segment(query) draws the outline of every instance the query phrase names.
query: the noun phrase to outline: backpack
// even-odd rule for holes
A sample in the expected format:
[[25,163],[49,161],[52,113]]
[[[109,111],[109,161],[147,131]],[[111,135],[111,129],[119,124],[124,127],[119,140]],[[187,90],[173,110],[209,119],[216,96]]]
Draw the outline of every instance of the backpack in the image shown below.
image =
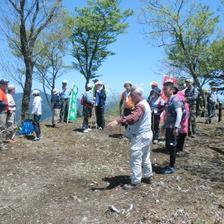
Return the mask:
[[28,135],[32,134],[35,130],[35,126],[33,125],[33,121],[30,119],[26,119],[28,120],[24,120],[22,124],[22,126],[20,132],[21,135]]

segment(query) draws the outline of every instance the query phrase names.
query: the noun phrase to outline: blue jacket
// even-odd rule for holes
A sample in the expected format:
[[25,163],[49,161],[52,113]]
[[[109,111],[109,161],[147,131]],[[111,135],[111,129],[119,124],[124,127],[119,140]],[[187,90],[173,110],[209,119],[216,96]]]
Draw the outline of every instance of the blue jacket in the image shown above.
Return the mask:
[[61,102],[61,97],[58,95],[52,95],[51,99],[52,109],[61,109],[61,105],[62,107]]
[[105,105],[106,97],[106,92],[104,88],[99,91],[96,91],[96,106],[104,106]]

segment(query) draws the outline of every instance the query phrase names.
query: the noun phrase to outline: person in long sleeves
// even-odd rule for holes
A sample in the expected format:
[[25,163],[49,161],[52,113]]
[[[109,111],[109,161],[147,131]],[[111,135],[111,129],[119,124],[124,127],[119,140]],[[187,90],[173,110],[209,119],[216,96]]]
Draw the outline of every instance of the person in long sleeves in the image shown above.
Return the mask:
[[169,166],[163,168],[162,172],[165,174],[170,174],[175,172],[175,166],[176,156],[178,141],[178,137],[181,127],[181,122],[183,114],[183,107],[184,107],[183,103],[179,98],[177,95],[173,95],[175,90],[173,81],[169,80],[166,80],[168,81],[164,83],[164,87],[163,90],[165,95],[168,99],[168,100],[165,106],[165,114],[164,123],[165,133],[166,147],[169,151],[170,155],[170,161]]
[[35,90],[33,91],[33,95],[34,99],[33,97],[32,111],[33,119],[33,123],[35,127],[35,132],[34,130],[36,137],[35,135],[34,141],[39,141],[41,136],[40,119],[41,119],[42,111],[42,99],[40,95],[40,91],[39,90]]
[[52,118],[52,127],[54,128],[59,127],[57,126],[60,121],[61,104],[61,101],[59,93],[60,93],[59,89],[55,88],[52,92],[51,103],[53,113]]
[[95,102],[96,116],[97,124],[97,128],[101,130],[102,129],[104,129],[105,125],[104,112],[105,108],[106,94],[105,87],[101,81],[99,81],[95,84],[96,86],[96,91]]
[[8,102],[7,98],[6,91],[8,87],[8,81],[2,79],[1,81],[0,79],[0,150],[6,150],[7,148],[5,144],[4,143],[5,139],[6,127],[6,123],[8,108]]
[[189,128],[189,135],[193,138],[197,137],[196,136],[196,106],[198,98],[198,93],[197,89],[193,86],[193,80],[191,79],[187,79],[185,82],[187,88],[186,88],[185,92],[185,96],[190,106],[190,111]]
[[13,97],[15,93],[15,86],[11,85],[9,85],[8,88],[8,95],[7,93],[8,105],[7,122],[6,121],[7,133],[6,140],[10,143],[14,143],[15,141],[14,139],[15,137],[17,125],[16,127],[16,104]]
[[82,128],[83,126],[83,132],[85,133],[87,133],[92,130],[89,127],[89,118],[93,117],[92,116],[92,112],[94,104],[94,99],[92,90],[93,88],[93,84],[89,83],[87,85],[87,89],[85,93],[83,94],[81,102],[83,106],[83,123]]
[[159,126],[160,122],[160,116],[162,111],[159,108],[159,103],[161,99],[160,94],[161,96],[161,91],[158,86],[158,82],[154,81],[151,84],[152,91],[151,89],[150,94],[147,100],[151,108],[152,112],[152,124],[153,138],[153,142],[154,144],[158,143],[160,132]]
[[114,127],[119,124],[128,125],[126,132],[126,136],[130,139],[131,143],[130,156],[131,178],[131,184],[127,185],[124,185],[124,189],[135,189],[140,186],[142,180],[143,182],[150,184],[151,182],[151,178],[153,175],[152,171],[152,167],[150,157],[150,151],[153,135],[151,128],[151,111],[150,107],[148,103],[142,96],[142,90],[139,88],[132,88],[130,95],[135,106],[135,108],[130,115],[117,119],[108,124],[109,127]]
[[64,122],[63,121],[66,123],[67,122],[69,106],[69,101],[71,92],[72,91],[68,89],[67,84],[67,80],[63,80],[62,83],[62,90],[60,94],[61,102],[60,120],[60,122]]
[[211,92],[208,96],[207,101],[208,117],[206,120],[206,123],[211,123],[212,121],[212,117],[213,119],[216,115],[216,106],[219,105],[220,101],[217,93],[217,87],[215,86],[211,86]]

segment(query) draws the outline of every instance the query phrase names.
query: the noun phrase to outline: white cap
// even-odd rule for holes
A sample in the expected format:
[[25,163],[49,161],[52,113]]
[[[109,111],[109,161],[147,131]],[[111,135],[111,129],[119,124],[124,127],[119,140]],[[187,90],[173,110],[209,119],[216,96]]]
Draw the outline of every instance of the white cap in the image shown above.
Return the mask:
[[67,80],[63,80],[62,83],[67,83]]
[[93,84],[92,83],[88,83],[87,86],[87,87],[92,89],[93,88]]
[[8,90],[12,90],[16,88],[15,87],[14,85],[8,85]]
[[191,78],[187,79],[186,78],[185,82],[192,83],[194,82],[193,79],[189,79]]
[[40,91],[38,90],[33,90],[32,94],[35,95],[41,94],[40,93]]
[[54,95],[58,94],[60,92],[59,89],[55,88],[54,88],[52,92],[53,92]]
[[100,80],[96,82],[95,85],[103,85],[103,84]]

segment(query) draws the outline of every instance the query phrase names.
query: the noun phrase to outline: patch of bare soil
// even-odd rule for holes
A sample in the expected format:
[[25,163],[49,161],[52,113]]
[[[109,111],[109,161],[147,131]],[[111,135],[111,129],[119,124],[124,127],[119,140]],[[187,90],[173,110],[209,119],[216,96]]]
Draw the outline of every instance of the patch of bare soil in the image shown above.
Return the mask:
[[154,177],[151,185],[143,184],[138,190],[126,191],[122,189],[122,185],[129,182],[129,141],[119,137],[119,130],[94,130],[90,133],[83,133],[79,131],[80,123],[61,126],[63,127],[55,129],[42,125],[43,137],[40,142],[33,142],[22,137],[18,138],[17,144],[9,146],[8,150],[0,153],[0,223],[9,224],[41,223],[45,224],[69,224],[90,223],[94,224],[117,223],[129,223],[133,224],[152,223],[171,224],[192,223],[196,224],[209,223],[219,224],[224,223],[224,138],[223,123],[218,123],[207,125],[199,122],[199,137],[195,139],[187,138],[184,152],[180,153],[177,158],[177,172],[172,175],[163,175],[159,173],[159,167],[168,164],[169,156],[161,144],[153,146],[151,158],[154,165]]

